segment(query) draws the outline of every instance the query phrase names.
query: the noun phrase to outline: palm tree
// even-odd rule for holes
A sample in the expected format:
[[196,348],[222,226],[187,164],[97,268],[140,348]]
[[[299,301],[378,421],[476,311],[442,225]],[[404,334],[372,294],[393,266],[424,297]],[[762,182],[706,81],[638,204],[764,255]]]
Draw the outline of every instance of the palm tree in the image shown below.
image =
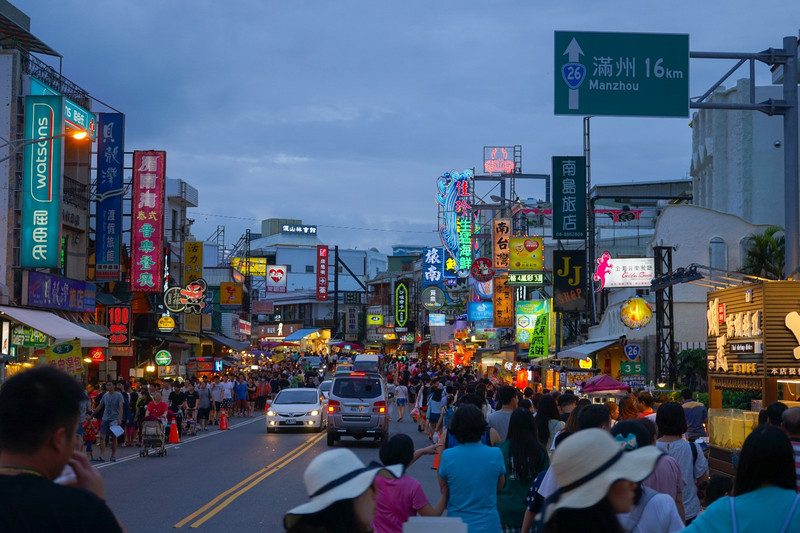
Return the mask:
[[785,253],[785,242],[784,229],[776,225],[768,227],[763,234],[752,234],[748,237],[746,253],[741,272],[752,275],[775,280],[783,279],[784,275]]

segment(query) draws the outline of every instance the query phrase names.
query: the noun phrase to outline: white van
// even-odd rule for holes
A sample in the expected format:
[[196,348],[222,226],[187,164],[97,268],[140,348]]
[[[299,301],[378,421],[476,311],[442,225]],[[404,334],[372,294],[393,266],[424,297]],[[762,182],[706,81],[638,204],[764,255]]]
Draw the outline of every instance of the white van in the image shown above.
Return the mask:
[[375,354],[360,354],[355,357],[352,370],[358,372],[368,372],[379,373],[379,356]]

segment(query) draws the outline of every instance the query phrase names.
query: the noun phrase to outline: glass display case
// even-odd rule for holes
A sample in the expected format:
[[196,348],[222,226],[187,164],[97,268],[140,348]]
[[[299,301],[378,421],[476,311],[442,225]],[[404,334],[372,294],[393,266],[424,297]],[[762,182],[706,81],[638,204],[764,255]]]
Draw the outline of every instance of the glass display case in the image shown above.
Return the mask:
[[708,415],[708,426],[709,440],[710,444],[723,448],[730,449],[737,449],[741,448],[743,443],[746,438],[758,424],[758,412],[754,411],[746,411],[734,409],[710,409]]

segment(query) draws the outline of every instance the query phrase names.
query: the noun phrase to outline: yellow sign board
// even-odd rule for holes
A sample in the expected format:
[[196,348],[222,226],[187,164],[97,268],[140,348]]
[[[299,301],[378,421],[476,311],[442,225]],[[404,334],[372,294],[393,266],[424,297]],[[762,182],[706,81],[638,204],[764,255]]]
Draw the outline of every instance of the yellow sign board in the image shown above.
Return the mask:
[[46,363],[49,365],[64,371],[71,375],[76,375],[84,373],[84,369],[81,351],[80,340],[75,340],[62,342],[51,346],[45,350]]
[[543,257],[544,253],[543,238],[539,237],[513,237],[509,239],[510,241],[510,248],[509,271],[537,271],[543,269]]
[[245,275],[262,276],[266,276],[267,272],[267,259],[262,257],[250,258],[248,263],[244,258],[234,257],[231,260],[231,266],[240,272]]
[[242,290],[243,284],[241,283],[222,282],[220,285],[220,305],[238,306],[242,306]]
[[175,321],[172,317],[168,316],[162,316],[158,321],[157,326],[159,330],[165,330],[170,331],[175,328]]
[[184,280],[183,278],[184,285],[190,282],[203,277],[203,243],[198,241],[188,241],[184,243]]

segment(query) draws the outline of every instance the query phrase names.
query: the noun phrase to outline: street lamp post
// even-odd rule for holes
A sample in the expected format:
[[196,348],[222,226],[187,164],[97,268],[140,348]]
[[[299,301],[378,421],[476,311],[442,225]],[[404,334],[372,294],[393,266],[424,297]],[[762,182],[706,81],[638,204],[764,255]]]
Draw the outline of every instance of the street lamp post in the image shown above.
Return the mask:
[[63,133],[53,136],[34,139],[21,139],[10,141],[1,137],[0,140],[4,141],[4,144],[0,145],[0,149],[10,147],[9,153],[0,159],[0,163],[7,161],[12,157],[22,148],[29,145],[36,144],[40,142],[53,140],[61,138],[70,137],[80,140],[87,138],[88,134],[85,130],[81,130],[74,133]]

